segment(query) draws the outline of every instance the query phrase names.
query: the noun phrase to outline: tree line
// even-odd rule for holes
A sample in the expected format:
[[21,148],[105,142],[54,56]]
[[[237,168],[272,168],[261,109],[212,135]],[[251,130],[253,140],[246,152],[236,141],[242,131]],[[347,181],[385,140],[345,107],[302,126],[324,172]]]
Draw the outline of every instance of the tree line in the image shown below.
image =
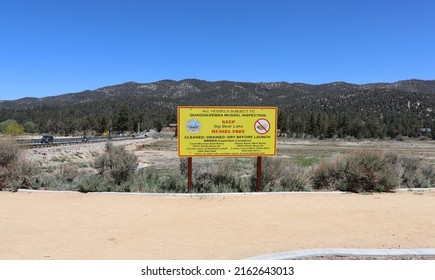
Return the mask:
[[281,136],[285,135],[289,137],[300,138],[316,138],[323,139],[352,137],[358,139],[368,138],[377,139],[384,139],[388,138],[393,139],[404,137],[423,137],[435,139],[435,122],[430,118],[421,118],[414,114],[398,113],[385,113],[378,116],[349,111],[339,112],[308,111],[296,112],[289,111],[284,109],[279,111],[278,124]]
[[0,124],[0,131],[9,134],[10,129],[5,130],[12,122],[14,127],[20,127],[22,128],[12,135],[19,135],[24,132],[29,133],[47,133],[66,136],[85,133],[92,134],[101,134],[108,131],[115,133],[119,133],[143,131],[151,129],[155,129],[160,130],[169,123],[176,123],[176,111],[163,108],[142,107],[130,106],[127,104],[122,104],[118,106],[102,106],[94,103],[83,105],[80,109],[76,106],[70,108],[62,106],[57,106],[53,107],[43,106],[31,109],[16,109],[5,114],[6,110],[0,111],[0,118],[7,119]]
[[[80,110],[59,107],[51,108],[42,106],[39,110],[19,110],[11,115],[17,119],[8,119],[0,123],[0,129],[4,134],[17,135],[24,133],[50,133],[60,135],[74,135],[78,133],[101,134],[107,131],[117,133],[134,132],[155,129],[159,130],[171,123],[176,123],[176,108],[155,108],[149,107],[132,109],[124,104],[117,108],[113,107],[107,108],[101,107],[95,110],[90,109],[95,106],[85,106]],[[358,139],[368,138],[377,139],[408,137],[425,137],[435,139],[435,124],[431,118],[421,118],[417,114],[407,113],[384,113],[377,116],[354,111],[334,112],[327,112],[316,110],[295,111],[287,108],[280,108],[278,115],[278,126],[281,136],[300,138],[316,138],[323,139],[352,137]]]

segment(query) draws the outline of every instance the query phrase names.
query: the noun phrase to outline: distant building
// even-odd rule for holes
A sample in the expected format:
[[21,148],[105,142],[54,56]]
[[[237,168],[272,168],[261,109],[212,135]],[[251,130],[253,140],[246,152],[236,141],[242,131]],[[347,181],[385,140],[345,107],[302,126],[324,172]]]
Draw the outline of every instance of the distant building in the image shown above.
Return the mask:
[[168,125],[169,128],[174,131],[177,129],[177,124],[175,123],[176,124],[172,123]]
[[423,133],[428,133],[432,132],[432,128],[428,127],[422,127],[424,128],[420,128],[420,132]]
[[431,133],[432,131],[432,129],[430,128],[420,128],[418,132],[419,132],[420,135],[426,135]]

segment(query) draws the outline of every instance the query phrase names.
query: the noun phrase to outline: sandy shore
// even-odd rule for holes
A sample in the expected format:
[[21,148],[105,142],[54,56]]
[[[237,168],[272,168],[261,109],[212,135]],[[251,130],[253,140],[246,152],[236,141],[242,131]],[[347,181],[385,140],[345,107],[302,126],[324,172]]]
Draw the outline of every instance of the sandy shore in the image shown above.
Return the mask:
[[355,194],[264,194],[201,196],[161,196],[82,193],[0,192],[0,259],[239,259],[265,254],[292,250],[322,248],[435,248],[435,191],[415,192],[406,191],[390,194],[359,195]]

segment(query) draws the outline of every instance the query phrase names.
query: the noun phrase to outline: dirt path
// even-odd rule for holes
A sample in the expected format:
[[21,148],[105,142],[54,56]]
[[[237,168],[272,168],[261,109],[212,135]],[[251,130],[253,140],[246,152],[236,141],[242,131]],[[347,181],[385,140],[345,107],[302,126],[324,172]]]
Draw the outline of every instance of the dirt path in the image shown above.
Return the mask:
[[402,192],[391,194],[360,195],[354,194],[267,194],[200,196],[157,196],[137,195],[23,192],[13,193],[0,191],[0,259],[238,259],[265,254],[293,250],[319,248],[435,248],[435,191],[420,192]]

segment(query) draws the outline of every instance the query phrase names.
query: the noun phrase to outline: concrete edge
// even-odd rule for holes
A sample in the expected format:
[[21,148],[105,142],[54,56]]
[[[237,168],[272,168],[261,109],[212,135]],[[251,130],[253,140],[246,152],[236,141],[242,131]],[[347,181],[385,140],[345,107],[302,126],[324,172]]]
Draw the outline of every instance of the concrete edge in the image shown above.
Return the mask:
[[117,195],[132,195],[155,196],[215,196],[228,196],[259,195],[282,195],[287,194],[285,195],[298,194],[324,194],[328,195],[341,194],[349,194],[349,192],[333,191],[335,192],[244,192],[222,193],[150,193],[128,192],[90,192],[66,191],[44,190],[20,189],[18,189],[17,192],[40,193],[70,193],[96,195],[96,194]]
[[397,191],[420,191],[431,190],[435,190],[435,187],[431,187],[427,188],[401,188],[395,190]]
[[[132,195],[157,196],[186,196],[190,197],[197,196],[226,196],[249,195],[283,195],[312,194],[312,195],[317,194],[333,195],[342,194],[352,194],[351,192],[333,191],[303,191],[299,192],[295,191],[296,192],[245,192],[241,193],[237,192],[231,193],[147,193],[125,192],[88,192],[85,194],[99,194]],[[18,189],[17,192],[29,192],[62,193],[83,193],[76,191],[66,191],[44,190]],[[435,190],[435,186],[434,188],[403,188],[395,190],[397,191],[417,191],[415,192],[431,191]]]
[[314,249],[291,251],[279,253],[256,256],[245,259],[248,260],[292,260],[303,259],[312,257],[327,256],[348,256],[371,257],[384,257],[393,256],[397,257],[404,256],[431,256],[435,257],[435,248],[421,249],[357,249],[335,248],[324,248],[322,249]]

